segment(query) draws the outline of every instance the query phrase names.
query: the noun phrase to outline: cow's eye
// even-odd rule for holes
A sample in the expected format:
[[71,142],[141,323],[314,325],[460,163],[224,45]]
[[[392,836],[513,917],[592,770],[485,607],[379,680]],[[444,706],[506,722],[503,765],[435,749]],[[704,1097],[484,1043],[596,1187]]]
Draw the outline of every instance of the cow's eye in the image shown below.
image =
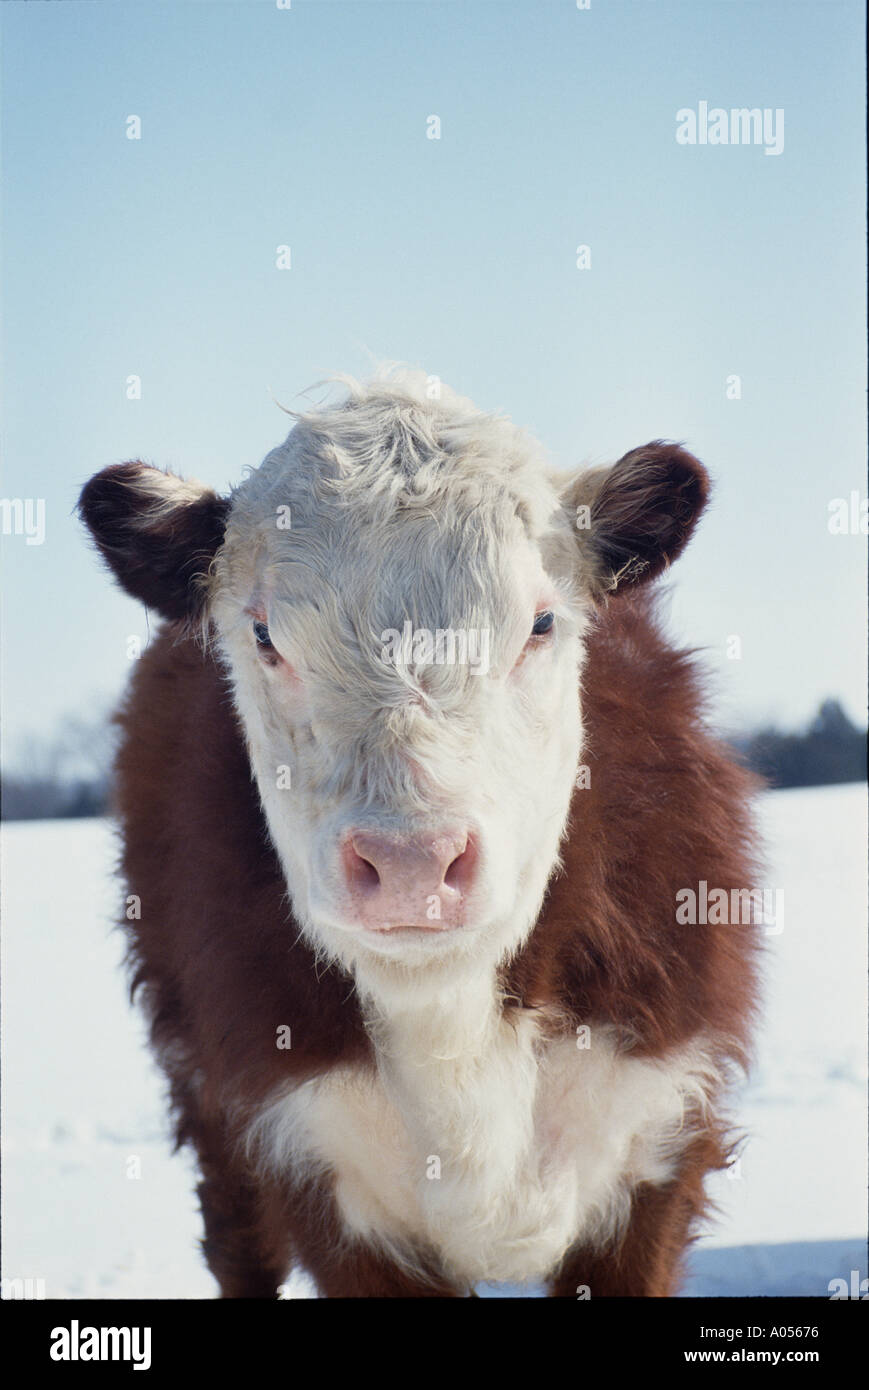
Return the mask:
[[267,623],[262,621],[255,621],[253,624],[253,630],[258,647],[262,650],[267,651],[273,651],[274,649],[270,637]]
[[554,615],[551,611],[547,610],[536,615],[532,629],[532,636],[542,636],[548,634],[552,629],[554,625]]

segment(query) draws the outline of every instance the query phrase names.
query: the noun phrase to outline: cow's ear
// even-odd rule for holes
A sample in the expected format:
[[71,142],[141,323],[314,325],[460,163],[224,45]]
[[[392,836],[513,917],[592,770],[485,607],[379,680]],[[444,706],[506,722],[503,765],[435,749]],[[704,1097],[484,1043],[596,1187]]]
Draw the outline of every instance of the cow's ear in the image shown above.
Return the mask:
[[197,481],[187,481],[137,461],[106,467],[86,484],[79,499],[78,510],[103,556],[126,592],[170,619],[195,619],[205,600],[201,581],[223,539],[229,501]]
[[582,576],[595,597],[650,581],[662,573],[684,549],[709,498],[710,482],[704,465],[677,444],[655,440],[626,454],[613,467],[583,471],[569,482],[562,495],[580,546]]

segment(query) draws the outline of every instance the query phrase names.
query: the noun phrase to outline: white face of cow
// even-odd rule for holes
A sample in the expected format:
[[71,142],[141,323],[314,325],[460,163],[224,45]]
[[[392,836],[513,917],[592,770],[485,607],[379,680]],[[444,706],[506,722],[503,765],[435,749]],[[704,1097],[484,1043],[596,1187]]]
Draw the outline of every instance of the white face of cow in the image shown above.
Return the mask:
[[[141,549],[151,543],[165,569],[169,531],[212,550],[215,526],[224,537],[212,570],[206,609],[230,675],[255,777],[297,920],[320,955],[341,962],[374,991],[437,988],[464,971],[504,958],[526,938],[536,918],[565,827],[582,744],[579,680],[585,626],[601,591],[657,573],[685,542],[706,496],[701,465],[675,446],[656,444],[633,452],[614,467],[555,484],[536,445],[505,420],[485,415],[449,392],[429,401],[424,378],[406,377],[353,390],[346,403],[302,418],[288,438],[225,503],[155,470],[129,464],[97,476],[83,494],[82,510],[106,556],[130,590],[144,595]],[[181,593],[148,599],[173,618],[196,605],[185,577]],[[118,484],[140,503],[122,537]]]
[[257,783],[299,922],[316,948],[366,976],[407,971],[435,976],[502,955],[526,936],[537,914],[566,820],[581,742],[578,676],[585,605],[573,573],[555,570],[552,531],[564,542],[570,527],[536,450],[509,425],[476,413],[464,401],[410,402],[387,392],[301,423],[234,497],[213,585],[211,611],[232,679]]

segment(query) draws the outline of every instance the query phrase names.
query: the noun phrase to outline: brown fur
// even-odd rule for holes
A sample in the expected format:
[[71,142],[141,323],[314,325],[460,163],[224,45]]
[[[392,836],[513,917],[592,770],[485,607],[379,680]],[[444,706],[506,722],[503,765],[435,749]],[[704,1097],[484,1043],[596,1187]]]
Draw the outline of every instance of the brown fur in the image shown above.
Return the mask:
[[178,478],[137,461],[107,466],[87,483],[79,499],[79,513],[89,528],[100,552],[128,593],[169,619],[194,619],[204,602],[205,592],[201,580],[223,538],[230,503],[207,488],[185,506],[161,505],[159,493],[148,492],[148,480],[159,479],[170,486],[180,484]]
[[[311,1272],[325,1296],[448,1296],[465,1292],[449,1285],[430,1255],[430,1281],[416,1280],[369,1248],[345,1240],[331,1193],[322,1181],[297,1187],[253,1177],[240,1154],[241,1117],[283,1082],[307,1078],[340,1062],[372,1060],[351,978],[336,968],[318,970],[289,910],[281,869],[270,844],[227,685],[215,661],[171,622],[144,655],[119,720],[125,735],[118,760],[117,803],[124,839],[123,872],[129,891],[141,897],[141,920],[126,921],[135,985],[143,989],[155,1044],[170,1080],[179,1144],[191,1142],[200,1156],[205,1255],[226,1297],[269,1297],[294,1262]],[[569,1023],[615,1024],[633,1038],[636,1053],[654,1057],[701,1032],[725,1038],[719,1062],[743,1060],[755,1005],[756,926],[677,926],[674,894],[701,881],[726,889],[758,883],[748,803],[755,784],[703,730],[700,685],[689,655],[671,649],[658,631],[651,596],[637,588],[600,610],[590,636],[583,694],[591,788],[575,792],[562,872],[552,881],[540,918],[526,946],[505,972],[504,987],[521,1008],[558,1004]],[[572,1297],[583,1283],[596,1295],[670,1295],[677,1285],[681,1258],[704,1207],[703,1176],[727,1161],[728,1141],[720,1119],[693,1142],[668,1186],[638,1189],[626,1233],[608,1251],[573,1250],[551,1282],[552,1293]],[[276,1029],[292,1027],[292,1050],[276,1049]]]

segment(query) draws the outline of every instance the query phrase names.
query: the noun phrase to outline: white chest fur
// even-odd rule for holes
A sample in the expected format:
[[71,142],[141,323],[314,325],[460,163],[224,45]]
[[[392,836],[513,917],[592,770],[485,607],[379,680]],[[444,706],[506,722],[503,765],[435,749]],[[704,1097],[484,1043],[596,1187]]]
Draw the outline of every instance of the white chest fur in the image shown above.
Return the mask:
[[374,1026],[378,1068],[339,1068],[272,1099],[254,1120],[247,1135],[262,1164],[273,1171],[331,1171],[339,1208],[350,1231],[385,1248],[410,1267],[420,1242],[435,1249],[453,1278],[468,1284],[481,1280],[519,1281],[544,1278],[578,1237],[599,1244],[627,1217],[631,1192],[639,1182],[666,1182],[685,1143],[696,1130],[716,1074],[702,1039],[655,1062],[618,1051],[612,1031],[591,1029],[588,1037],[542,1038],[536,1016],[526,1011],[503,1016],[490,998],[472,1007],[418,1011]]

